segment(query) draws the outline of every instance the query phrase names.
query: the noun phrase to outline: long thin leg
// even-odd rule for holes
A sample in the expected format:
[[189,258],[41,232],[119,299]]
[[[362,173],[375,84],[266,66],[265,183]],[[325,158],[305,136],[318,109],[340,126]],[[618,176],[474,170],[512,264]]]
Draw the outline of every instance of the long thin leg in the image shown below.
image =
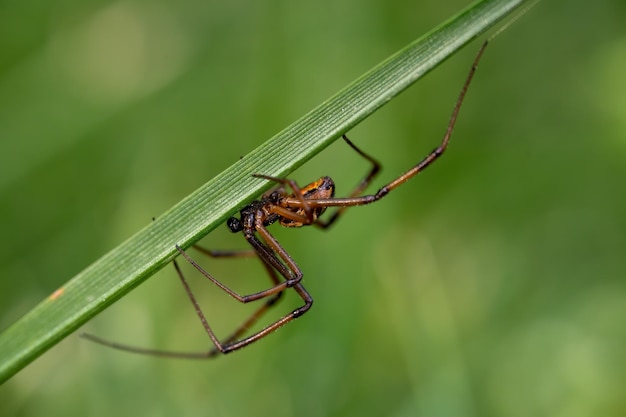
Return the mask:
[[445,133],[440,145],[436,148],[419,163],[411,169],[406,172],[399,177],[377,191],[375,200],[378,200],[397,187],[411,178],[418,174],[443,154],[447,148],[450,139],[462,104],[470,84],[474,76],[479,62],[489,41],[485,41],[479,50],[473,62],[467,77],[456,102]]
[[[231,258],[254,257],[258,258],[269,276],[274,286],[280,284],[280,280],[276,274],[276,270],[263,260],[254,249],[218,250],[208,249],[198,245],[193,245],[194,248],[202,253],[214,258]],[[221,343],[228,344],[239,338],[259,320],[264,314],[268,310],[276,304],[283,295],[283,290],[272,296],[247,319],[241,324],[226,338]],[[211,357],[220,352],[215,346],[210,352]]]
[[[198,352],[185,352],[173,351],[145,348],[122,344],[105,339],[86,333],[81,333],[80,336],[99,344],[112,348],[132,353],[143,354],[161,357],[192,359],[205,359],[212,356],[212,351]],[[172,260],[173,264],[186,292],[189,296],[196,311],[202,322],[205,329],[214,343],[220,343],[206,321],[198,303],[191,291],[188,284],[183,275],[176,260]]]
[[[313,299],[303,286],[298,282],[302,275],[298,267],[285,277],[290,282],[294,282],[293,277],[298,277],[295,284],[290,284],[303,300],[304,304],[290,313],[256,333],[244,339],[236,340],[247,330],[258,321],[261,316],[281,297],[287,282],[281,283],[273,268],[273,264],[267,263],[263,260],[263,264],[275,285],[271,289],[254,294],[251,296],[263,295],[270,298],[230,335],[222,343],[212,329],[179,266],[175,259],[173,263],[185,291],[193,306],[195,311],[214,346],[211,350],[204,352],[183,352],[144,348],[113,342],[84,332],[81,336],[94,342],[108,347],[133,353],[144,354],[162,357],[193,359],[201,359],[210,358],[220,353],[227,353],[237,350],[254,342],[269,334],[288,322],[300,316],[310,309]],[[177,248],[185,258],[205,276],[222,288],[227,288],[213,278],[188,256],[178,245]],[[247,296],[235,298],[242,302],[252,301]],[[225,291],[233,296],[234,292],[229,289]],[[263,250],[269,250],[265,245]],[[227,252],[217,252],[221,255]],[[283,264],[283,269],[287,268]],[[258,299],[263,297],[253,298]]]
[[[489,41],[485,41],[477,54],[457,100],[444,136],[439,146],[432,151],[416,165],[389,183],[379,189],[375,194],[362,196],[340,198],[318,199],[310,199],[306,200],[306,204],[312,209],[319,207],[347,207],[368,204],[380,200],[391,191],[418,174],[440,157],[446,150],[451,136],[462,104],[469,86],[472,80],[479,62]],[[287,198],[283,200],[286,205],[290,207],[298,208],[302,206],[300,199],[292,198]]]
[[[214,349],[210,351],[211,357],[219,352],[224,353],[239,349],[257,340],[274,331],[286,323],[300,316],[310,309],[313,300],[306,290],[300,283],[302,276],[300,269],[289,255],[263,225],[263,219],[257,219],[256,229],[265,243],[261,242],[253,233],[244,233],[245,237],[263,262],[275,285],[270,289],[247,296],[240,296],[210,275],[193,260],[181,248],[176,246],[180,253],[202,274],[240,302],[244,303],[274,295],[266,303],[241,325],[223,342],[218,341],[187,285],[185,288],[207,333],[215,345]],[[274,304],[284,289],[292,286],[304,302],[302,306],[256,333],[242,340],[234,341],[255,323],[266,310]],[[284,278],[285,282],[280,282],[274,271],[279,271]],[[184,284],[184,277],[180,274]]]
[[244,304],[271,296],[289,287],[288,281],[280,283],[266,290],[260,291],[259,292],[247,295],[241,295],[236,292],[215,278],[204,269],[187,254],[183,249],[176,245],[176,248],[183,257],[204,276],[236,300]]
[[[188,358],[209,358],[214,356],[221,352],[225,354],[243,347],[259,339],[275,330],[282,325],[293,318],[294,312],[278,321],[270,325],[253,335],[245,339],[235,342],[220,342],[208,322],[201,308],[182,273],[179,268],[177,263],[173,261],[184,288],[206,332],[212,341],[215,347],[209,351],[195,354],[179,353],[172,352],[172,355],[167,355],[166,352],[160,352],[162,356],[168,356]],[[238,332],[242,332],[246,329],[241,327],[226,340],[236,337]],[[310,299],[310,296],[304,291],[305,295]],[[245,324],[249,322],[252,324],[250,318]],[[252,318],[256,321],[254,314]],[[287,320],[284,318],[290,318]]]
[[[214,344],[214,348],[207,352],[203,355],[199,353],[195,356],[175,353],[176,357],[198,358],[212,357],[220,353],[228,353],[248,345],[274,331],[286,323],[300,316],[309,309],[313,301],[311,297],[301,284],[297,284],[293,287],[305,302],[303,306],[293,311],[279,320],[267,326],[260,331],[244,339],[238,341],[234,341],[259,319],[262,314],[277,301],[282,294],[282,290],[274,293],[272,297],[248,319],[241,325],[227,338],[222,342],[219,341],[209,324],[194,295],[178,266],[174,260],[174,264],[186,292],[205,330]],[[191,259],[180,247],[176,246],[179,251],[185,258],[205,276],[215,282],[212,278]],[[272,280],[275,284],[274,289],[282,286],[274,271],[269,264],[264,264],[269,273]],[[301,271],[293,271],[294,275],[301,276]],[[160,352],[162,356],[166,352]]]
[[[266,312],[277,303],[284,293],[282,290],[266,300],[264,304],[260,307],[247,319],[234,330],[222,343],[227,344],[231,343],[237,339],[254,325],[264,314]],[[263,265],[271,279],[274,285],[278,285],[280,281],[276,274],[275,270],[270,266],[264,262],[262,262]],[[215,347],[211,353],[215,353],[219,352]]]
[[[380,172],[381,166],[379,162],[369,155],[364,152],[351,142],[345,134],[342,137],[347,144],[360,155],[371,163],[372,167],[365,177],[364,177],[349,195],[349,198],[360,196],[379,172]],[[347,206],[337,208],[327,219],[318,219],[315,223],[317,226],[323,229],[329,228],[346,210]]]
[[[266,336],[294,319],[299,317],[309,310],[313,303],[313,299],[301,284],[296,284],[293,288],[304,301],[303,305],[275,322],[267,326],[258,332],[246,338],[236,341],[232,341],[237,338],[254,323],[265,310],[270,306],[266,305],[260,309],[243,324],[228,338],[224,342],[220,342],[214,339],[211,335],[213,333],[202,311],[197,307],[196,311],[207,332],[215,345],[213,349],[206,354],[206,357],[212,357],[219,353],[225,354],[242,348]],[[196,306],[195,297],[192,301]]]
[[244,347],[266,336],[294,319],[299,317],[309,310],[313,303],[313,299],[303,286],[300,284],[296,284],[293,288],[305,302],[304,305],[294,310],[290,313],[262,330],[246,338],[224,346],[218,346],[218,349],[225,354]]

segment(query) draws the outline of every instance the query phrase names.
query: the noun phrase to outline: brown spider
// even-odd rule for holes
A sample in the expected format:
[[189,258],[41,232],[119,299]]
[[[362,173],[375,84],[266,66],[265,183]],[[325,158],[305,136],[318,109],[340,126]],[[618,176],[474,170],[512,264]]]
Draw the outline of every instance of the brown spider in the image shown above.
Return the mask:
[[[372,168],[347,198],[334,198],[335,184],[330,177],[325,176],[301,188],[293,180],[257,174],[253,177],[278,182],[279,187],[264,194],[260,198],[241,209],[239,218],[233,216],[227,220],[227,225],[233,233],[241,232],[253,249],[240,251],[215,251],[193,246],[198,250],[212,257],[236,257],[257,256],[262,262],[273,284],[271,288],[255,293],[242,296],[219,281],[201,267],[180,247],[175,245],[180,254],[210,281],[241,303],[246,303],[264,299],[265,303],[223,341],[219,340],[213,331],[175,260],[174,266],[204,328],[215,346],[207,352],[175,352],[140,348],[115,343],[90,335],[83,336],[99,343],[122,350],[159,356],[189,358],[206,358],[240,349],[260,339],[308,311],[314,300],[302,284],[303,273],[293,259],[274,237],[268,232],[267,227],[276,222],[285,227],[298,227],[314,225],[324,229],[330,227],[348,207],[370,204],[381,199],[394,189],[418,174],[443,154],[449,142],[461,105],[487,43],[485,41],[476,56],[456,103],[446,131],[440,144],[419,163],[371,195],[360,195],[380,170],[380,165],[376,160],[359,149],[343,134],[343,139],[354,150],[372,164]],[[245,338],[240,338],[280,297],[287,288],[293,288],[302,299],[304,304],[261,330]],[[326,221],[319,218],[329,206],[337,208]],[[291,194],[286,191],[287,187],[291,188]]]

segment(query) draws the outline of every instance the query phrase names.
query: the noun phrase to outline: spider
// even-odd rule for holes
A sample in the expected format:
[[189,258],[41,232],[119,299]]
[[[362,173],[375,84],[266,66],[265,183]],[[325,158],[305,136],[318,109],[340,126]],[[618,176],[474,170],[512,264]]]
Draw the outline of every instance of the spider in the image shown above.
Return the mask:
[[[301,188],[294,180],[258,174],[252,176],[277,183],[278,187],[265,193],[258,199],[241,209],[238,217],[229,218],[226,224],[232,233],[242,233],[253,249],[236,251],[220,251],[210,250],[194,245],[196,249],[211,257],[259,257],[269,276],[273,286],[265,290],[247,295],[240,295],[216,279],[191,258],[180,246],[176,245],[178,252],[205,277],[242,304],[265,299],[263,304],[229,336],[221,341],[214,333],[180,269],[175,259],[173,264],[185,290],[200,320],[214,347],[206,352],[179,352],[140,348],[111,342],[91,335],[83,335],[98,343],[126,351],[168,357],[191,358],[208,358],[238,350],[263,338],[287,323],[301,316],[311,308],[313,299],[302,283],[303,274],[296,262],[268,230],[268,226],[277,223],[284,227],[296,228],[313,225],[323,229],[330,228],[348,207],[365,205],[381,200],[391,191],[418,174],[440,157],[447,148],[461,105],[487,43],[484,42],[475,58],[455,105],[445,133],[440,144],[416,165],[372,194],[361,195],[380,170],[381,165],[372,157],[361,150],[343,134],[343,139],[346,144],[371,164],[370,170],[347,197],[341,198],[335,197],[335,185],[331,177],[325,176]],[[281,318],[249,336],[242,337],[270,307],[274,305],[286,290],[292,288],[303,301],[302,305]],[[335,208],[334,212],[325,220],[320,217],[329,208]]]

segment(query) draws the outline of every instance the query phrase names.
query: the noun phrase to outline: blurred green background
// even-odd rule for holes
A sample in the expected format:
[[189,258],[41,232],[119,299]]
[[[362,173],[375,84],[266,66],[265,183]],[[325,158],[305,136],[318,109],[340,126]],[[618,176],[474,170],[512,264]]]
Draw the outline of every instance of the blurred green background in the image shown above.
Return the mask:
[[[352,209],[331,231],[272,229],[302,268],[315,305],[309,314],[249,348],[210,362],[167,360],[114,352],[71,335],[0,388],[1,415],[183,416],[530,416],[626,415],[626,215],[626,24],[626,3],[617,0],[562,2],[545,1],[496,39],[486,52],[459,119],[449,152],[441,161],[376,205]],[[28,1],[0,1],[0,329],[8,326],[52,291],[219,172],[367,70],[468,4],[464,1],[334,1],[300,2]],[[479,42],[475,42],[350,132],[351,138],[385,165],[376,188],[408,168],[438,143]],[[84,326],[87,331],[122,342],[178,350],[204,350],[210,345],[170,266]],[[368,165],[339,141],[292,175],[303,184],[324,174],[335,177],[340,195],[347,193],[366,171]],[[216,332],[225,335],[249,310],[220,293],[183,264]],[[242,292],[267,286],[258,262],[201,259],[208,270]],[[221,228],[202,241],[211,248],[245,247],[245,241]],[[298,303],[292,293],[267,319],[277,318]]]

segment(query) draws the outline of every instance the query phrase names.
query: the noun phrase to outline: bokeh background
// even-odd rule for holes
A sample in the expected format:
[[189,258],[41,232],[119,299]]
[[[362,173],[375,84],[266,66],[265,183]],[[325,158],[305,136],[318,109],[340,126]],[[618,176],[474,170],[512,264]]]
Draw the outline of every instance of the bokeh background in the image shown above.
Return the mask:
[[[310,313],[250,348],[209,362],[167,360],[122,353],[98,346],[71,335],[0,388],[1,415],[180,416],[553,416],[626,415],[626,185],[626,3],[620,0],[543,2],[495,40],[486,52],[461,114],[449,153],[437,164],[376,205],[352,209],[332,230],[273,230],[305,272],[304,283],[316,300]],[[468,1],[386,1],[246,2],[62,0],[64,1],[0,1],[0,329],[8,326],[52,291],[189,193],[377,63],[467,5]],[[378,186],[407,169],[438,143],[479,42],[475,42],[350,132],[351,138],[385,165]],[[127,343],[180,350],[204,350],[210,345],[170,266],[84,326],[90,332]],[[339,141],[292,175],[303,184],[321,175],[333,175],[341,193],[347,193],[368,166]],[[218,334],[226,334],[249,310],[224,296],[183,265]],[[242,292],[264,287],[267,281],[257,261],[202,260],[207,269]],[[245,247],[244,240],[220,228],[202,241],[212,248]],[[289,295],[267,320],[288,312],[299,301]]]

